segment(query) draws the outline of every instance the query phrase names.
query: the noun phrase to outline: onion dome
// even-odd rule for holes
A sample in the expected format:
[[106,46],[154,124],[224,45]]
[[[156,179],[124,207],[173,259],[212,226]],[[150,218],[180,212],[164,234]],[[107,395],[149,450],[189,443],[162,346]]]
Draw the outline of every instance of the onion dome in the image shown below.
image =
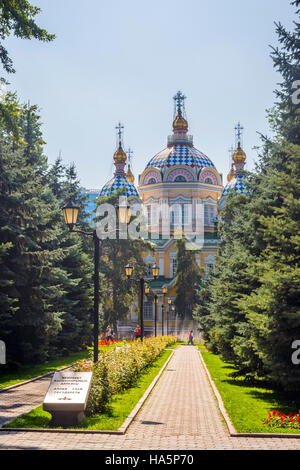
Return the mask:
[[134,183],[134,176],[131,170],[130,164],[128,164],[128,168],[126,174],[127,180],[132,183]]
[[123,150],[121,141],[119,142],[119,146],[118,148],[114,154],[114,161],[117,163],[125,163],[127,159],[127,157],[125,151]]
[[176,116],[173,122],[173,134],[168,137],[167,147],[158,153],[150,160],[141,176],[140,181],[141,186],[152,184],[165,182],[169,183],[198,182],[208,184],[221,185],[221,179],[212,161],[203,153],[193,146],[193,137],[187,134],[188,128],[188,123],[183,114],[182,110],[184,106],[183,102],[185,98],[180,91],[173,97],[176,102]]
[[219,209],[220,211],[226,203],[226,197],[230,193],[245,194],[249,193],[245,185],[244,174],[243,170],[245,165],[246,155],[242,149],[239,141],[237,148],[233,155],[233,161],[231,169],[227,177],[228,183],[225,187],[221,197],[218,203]]
[[134,185],[130,182],[128,180],[126,176],[116,175],[118,176],[115,176],[109,181],[105,184],[101,191],[100,196],[109,196],[115,193],[121,188],[123,188],[123,192],[122,195],[129,197],[134,196],[138,197],[138,193]]
[[239,194],[242,194],[247,192],[245,187],[244,180],[244,175],[240,174],[235,174],[233,178],[231,180],[226,186],[222,194],[222,197],[226,197],[231,191],[233,191]]
[[129,197],[134,196],[138,197],[138,193],[133,183],[134,179],[133,175],[130,169],[130,165],[128,166],[131,174],[131,177],[128,178],[124,170],[126,164],[127,158],[125,151],[123,149],[121,139],[121,129],[122,127],[119,123],[119,127],[116,128],[119,129],[119,145],[113,157],[115,166],[115,172],[113,178],[106,183],[103,187],[101,191],[100,196],[109,196],[117,192],[118,190],[123,188],[123,192],[122,195]]
[[234,153],[232,158],[235,163],[241,162],[245,162],[246,158],[246,154],[245,153],[242,149],[240,143],[241,142],[238,142],[238,146]]

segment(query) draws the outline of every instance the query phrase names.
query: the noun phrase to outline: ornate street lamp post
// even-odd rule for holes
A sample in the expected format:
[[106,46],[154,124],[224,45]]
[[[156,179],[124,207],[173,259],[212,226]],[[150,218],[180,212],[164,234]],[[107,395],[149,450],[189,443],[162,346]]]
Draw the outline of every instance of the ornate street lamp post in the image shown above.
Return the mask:
[[[132,278],[133,269],[132,265],[129,264],[125,266],[125,271],[127,278],[131,281],[138,282],[140,287],[140,312],[141,334],[141,341],[143,341],[144,335],[144,326],[143,309],[144,305],[143,305],[145,289],[145,280],[143,277],[137,278]],[[154,279],[157,279],[159,276],[159,269],[158,267],[155,263],[152,267],[152,274]],[[146,288],[148,291],[148,286]]]
[[163,296],[162,309],[162,336],[164,336],[164,329],[165,313],[165,296],[167,293],[167,289],[168,288],[164,287],[162,289]]
[[168,301],[167,302],[169,307],[167,313],[167,334],[168,336],[169,326],[169,313],[170,307],[172,303],[172,299],[168,298]]
[[[172,312],[175,312],[175,307],[173,304],[171,307]],[[167,330],[168,328],[168,323],[167,325]],[[168,311],[168,313],[169,313],[169,312]]]
[[[62,209],[65,221],[70,231],[93,237],[94,247],[94,308],[93,319],[94,327],[93,331],[94,341],[94,362],[98,362],[98,349],[99,327],[99,273],[100,241],[97,235],[96,229],[90,232],[79,230],[73,230],[76,225],[79,211],[79,207],[75,205],[73,201],[69,200],[67,204]],[[125,201],[118,206],[118,212],[119,222],[122,224],[129,223],[131,216],[131,208]],[[120,231],[117,228],[116,231],[111,231],[113,232]]]

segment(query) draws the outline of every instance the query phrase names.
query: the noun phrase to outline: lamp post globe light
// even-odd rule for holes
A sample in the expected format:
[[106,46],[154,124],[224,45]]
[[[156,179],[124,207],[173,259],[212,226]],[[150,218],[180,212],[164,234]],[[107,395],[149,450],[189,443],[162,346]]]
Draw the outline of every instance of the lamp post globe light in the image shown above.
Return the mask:
[[79,207],[75,205],[73,201],[69,200],[67,204],[62,208],[63,213],[65,222],[71,231],[72,231],[74,226],[76,225],[79,211]]
[[[125,266],[125,272],[127,277],[129,281],[138,282],[140,287],[140,311],[141,341],[143,341],[144,335],[144,324],[143,313],[144,303],[145,285],[145,281],[144,277],[136,278],[132,277],[133,271],[133,266],[129,264]],[[158,279],[159,275],[159,269],[158,267],[155,263],[152,267],[152,274],[154,279]],[[148,285],[146,285],[146,290],[147,288],[148,294],[150,291],[150,287],[148,291]]]
[[[93,320],[94,326],[93,330],[94,346],[94,363],[98,362],[98,357],[99,321],[99,268],[100,246],[100,242],[95,228],[93,231],[73,230],[76,225],[79,212],[79,207],[70,199],[67,204],[62,209],[65,222],[69,228],[69,231],[93,237],[94,249],[94,297]],[[118,206],[118,215],[120,223],[129,223],[131,215],[131,208],[125,201]],[[112,233],[119,232],[119,228],[112,231]]]
[[120,203],[118,207],[118,214],[119,222],[122,224],[129,224],[131,217],[132,212],[129,203],[127,202],[123,199]]

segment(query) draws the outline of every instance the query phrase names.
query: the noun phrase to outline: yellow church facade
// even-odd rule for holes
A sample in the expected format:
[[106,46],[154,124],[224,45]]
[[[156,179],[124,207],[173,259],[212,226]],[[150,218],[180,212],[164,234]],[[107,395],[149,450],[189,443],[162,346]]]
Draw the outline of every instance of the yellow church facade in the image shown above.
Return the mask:
[[[219,240],[216,235],[216,219],[218,207],[218,202],[224,190],[222,178],[210,158],[194,147],[192,136],[188,134],[188,123],[185,117],[184,106],[184,97],[179,91],[174,98],[175,104],[175,117],[173,123],[173,133],[167,138],[167,146],[150,160],[139,178],[137,190],[143,205],[143,209],[148,228],[149,239],[155,246],[155,253],[146,253],[144,260],[148,268],[148,282],[152,295],[148,300],[145,296],[143,316],[145,335],[152,335],[154,330],[155,317],[157,313],[157,330],[158,334],[175,333],[185,335],[189,329],[194,327],[192,317],[179,320],[178,312],[171,309],[168,299],[173,302],[177,293],[174,287],[176,272],[176,239],[182,236],[186,239],[188,249],[193,249],[195,253],[195,258],[205,277],[209,269],[215,266]],[[132,306],[131,312],[126,322],[120,325],[120,331],[125,330],[129,324],[133,327],[140,323],[140,314],[137,301]],[[159,268],[159,277],[156,281],[151,280],[151,267],[155,262]],[[128,179],[134,183],[130,167],[127,172]],[[157,308],[153,299],[154,295],[157,299]]]
[[[145,335],[153,335],[156,322],[158,334],[174,333],[184,337],[192,327],[197,332],[192,317],[193,306],[189,306],[190,314],[184,316],[174,309],[176,270],[177,263],[176,254],[177,238],[185,237],[187,250],[192,250],[203,278],[206,278],[210,269],[215,269],[219,240],[217,236],[217,218],[226,202],[227,195],[231,192],[242,193],[247,191],[244,182],[244,169],[246,157],[240,142],[242,128],[239,123],[236,129],[236,149],[232,156],[232,165],[224,189],[222,177],[211,159],[193,145],[193,136],[188,133],[188,123],[186,119],[183,94],[179,91],[174,97],[174,110],[172,134],[168,136],[166,146],[149,160],[144,170],[139,176],[136,187],[130,163],[130,155],[126,155],[122,145],[122,132],[123,126],[119,123],[118,127],[119,145],[114,155],[115,172],[113,178],[107,182],[100,192],[101,196],[109,196],[122,188],[124,196],[135,202],[141,202],[145,222],[148,232],[148,238],[154,248],[153,252],[145,253],[144,261],[148,269],[145,277],[150,293],[145,295],[143,317]],[[139,309],[139,299],[132,303],[127,319],[118,323],[119,336],[130,336],[137,325],[141,323],[141,313]],[[159,276],[157,280],[152,280],[152,267],[154,263],[159,267]]]

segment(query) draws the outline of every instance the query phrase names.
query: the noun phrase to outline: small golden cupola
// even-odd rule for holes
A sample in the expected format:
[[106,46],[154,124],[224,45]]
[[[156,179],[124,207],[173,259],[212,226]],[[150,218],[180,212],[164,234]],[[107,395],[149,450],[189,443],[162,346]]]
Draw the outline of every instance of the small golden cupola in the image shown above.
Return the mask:
[[127,180],[132,183],[134,183],[134,176],[131,170],[130,164],[129,162],[126,174]]
[[123,150],[121,140],[119,142],[119,146],[115,153],[113,158],[114,158],[115,163],[126,163],[127,157],[125,151]]
[[173,122],[173,129],[174,133],[178,131],[187,133],[188,131],[188,125],[187,120],[183,117],[181,109],[180,110],[179,108],[178,113],[174,121]]
[[227,181],[229,182],[233,179],[234,175],[235,174],[234,169],[233,167],[234,163],[232,163],[231,168],[227,176]]
[[238,171],[243,170],[245,165],[246,159],[246,155],[242,148],[241,147],[240,141],[238,141],[238,145],[237,148],[234,153],[232,158],[235,166],[237,172]]
[[240,141],[239,143],[238,141],[238,145],[233,155],[233,160],[235,163],[240,162],[245,162],[246,158],[246,154],[245,153],[241,147]]

